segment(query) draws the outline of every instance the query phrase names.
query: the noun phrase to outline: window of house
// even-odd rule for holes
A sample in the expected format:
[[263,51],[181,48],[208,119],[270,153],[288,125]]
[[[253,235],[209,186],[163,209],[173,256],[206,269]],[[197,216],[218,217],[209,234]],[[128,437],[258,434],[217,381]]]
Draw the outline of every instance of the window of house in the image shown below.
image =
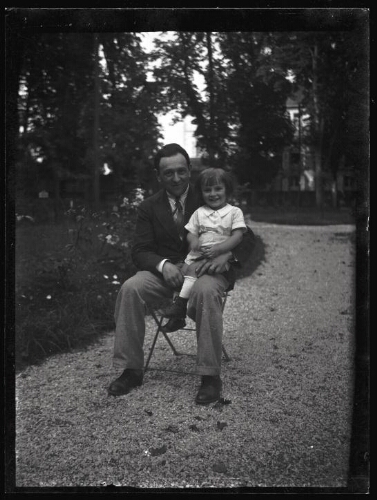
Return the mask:
[[355,185],[354,178],[351,176],[348,175],[344,176],[344,188],[347,189],[354,189]]
[[294,153],[291,153],[291,160],[292,164],[299,164],[300,162],[300,153],[296,152],[292,152]]
[[292,121],[294,126],[297,131],[299,127],[299,120],[300,116],[298,112],[293,114],[293,119]]

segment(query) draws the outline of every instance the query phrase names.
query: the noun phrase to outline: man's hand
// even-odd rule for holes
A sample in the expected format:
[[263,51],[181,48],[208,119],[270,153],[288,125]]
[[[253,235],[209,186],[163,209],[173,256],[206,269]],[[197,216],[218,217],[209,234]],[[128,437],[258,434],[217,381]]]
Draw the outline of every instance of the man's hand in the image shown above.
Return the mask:
[[162,274],[165,281],[170,287],[174,289],[178,289],[182,286],[184,278],[182,273],[180,269],[175,265],[168,261],[163,264]]
[[222,273],[226,271],[227,267],[226,265],[229,259],[231,258],[232,254],[231,252],[227,252],[221,255],[220,255],[213,259],[201,261],[198,265],[196,269],[196,273],[198,278],[205,274],[209,274],[210,275],[218,273]]

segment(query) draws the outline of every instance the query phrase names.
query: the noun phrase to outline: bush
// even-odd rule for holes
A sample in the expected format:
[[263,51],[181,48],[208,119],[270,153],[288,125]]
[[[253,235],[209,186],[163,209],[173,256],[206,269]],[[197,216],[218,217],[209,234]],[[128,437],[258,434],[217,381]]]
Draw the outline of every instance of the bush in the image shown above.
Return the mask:
[[23,216],[17,218],[16,239],[17,248],[16,285],[16,366],[18,370],[28,364],[39,362],[50,355],[83,346],[97,339],[99,335],[114,327],[113,314],[116,295],[122,283],[136,271],[131,260],[130,251],[136,216],[136,208],[143,198],[143,192],[138,189],[133,192],[131,199],[124,198],[109,211],[94,212],[82,206],[67,211],[62,225],[34,225],[32,219]]

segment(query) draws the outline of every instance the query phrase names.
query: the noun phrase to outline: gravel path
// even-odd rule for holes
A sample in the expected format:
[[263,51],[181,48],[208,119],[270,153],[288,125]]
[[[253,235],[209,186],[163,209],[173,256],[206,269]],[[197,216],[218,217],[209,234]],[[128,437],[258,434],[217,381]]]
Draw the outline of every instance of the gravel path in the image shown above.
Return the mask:
[[[353,336],[354,266],[353,226],[283,226],[248,222],[265,244],[265,259],[251,277],[239,279],[226,307],[224,343],[231,358],[223,367],[223,404],[200,407],[193,403],[200,377],[152,370],[145,375],[144,386],[121,398],[107,397],[106,388],[115,375],[111,367],[113,333],[106,335],[99,344],[84,351],[54,356],[40,366],[30,367],[16,377],[16,487],[95,486],[110,485],[149,488],[185,487],[345,487],[347,480],[351,427],[354,340]],[[173,357],[166,343],[160,339],[151,363],[154,368],[193,369],[192,357]],[[174,340],[182,350],[195,352],[194,334],[175,333]],[[145,345],[150,344],[153,331],[149,328]]]

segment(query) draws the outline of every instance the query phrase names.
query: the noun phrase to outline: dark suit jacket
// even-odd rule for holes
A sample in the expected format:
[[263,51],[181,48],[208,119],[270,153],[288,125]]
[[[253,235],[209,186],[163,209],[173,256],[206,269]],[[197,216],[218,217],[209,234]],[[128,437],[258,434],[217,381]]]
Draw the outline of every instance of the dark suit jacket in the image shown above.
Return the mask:
[[[188,252],[188,244],[186,238],[181,241],[172,215],[168,198],[165,189],[160,191],[143,201],[139,207],[133,246],[131,252],[132,258],[136,267],[141,270],[147,270],[159,275],[156,268],[159,262],[164,259],[168,259],[175,264],[184,260]],[[255,237],[251,230],[244,234],[243,241],[232,251],[238,261],[235,266],[241,266],[249,259],[255,244]],[[195,210],[200,206],[192,186],[190,186],[186,200],[184,220],[186,224]],[[233,288],[236,276],[233,264],[229,271],[223,273]]]

